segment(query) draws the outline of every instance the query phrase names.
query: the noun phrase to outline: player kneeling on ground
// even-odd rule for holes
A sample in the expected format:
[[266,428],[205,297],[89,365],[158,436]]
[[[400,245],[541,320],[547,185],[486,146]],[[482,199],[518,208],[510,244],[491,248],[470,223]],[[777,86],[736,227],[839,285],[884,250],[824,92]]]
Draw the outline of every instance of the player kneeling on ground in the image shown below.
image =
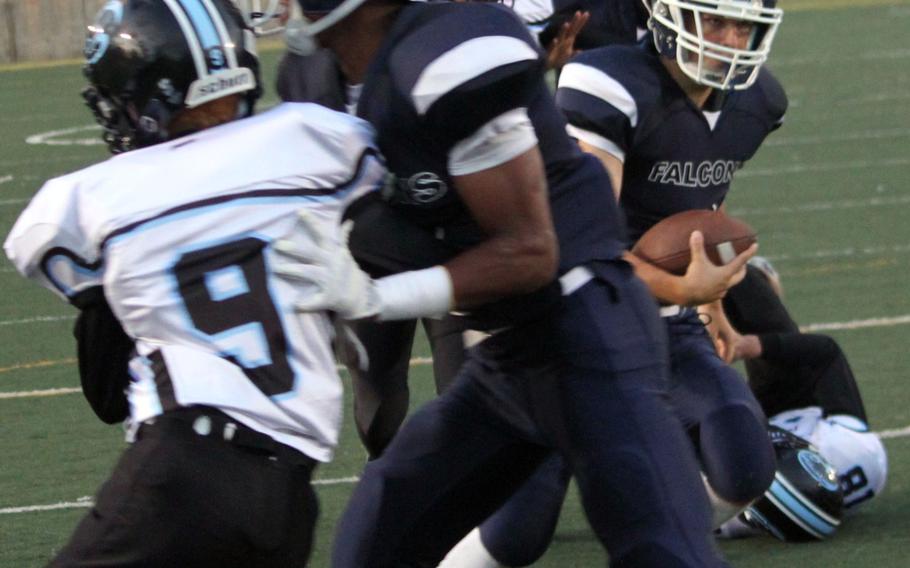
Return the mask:
[[[750,261],[745,278],[727,294],[722,305],[732,327],[726,330],[711,330],[718,340],[719,351],[729,360],[743,359],[750,387],[770,418],[771,429],[783,429],[803,439],[834,467],[843,496],[844,512],[848,515],[883,490],[887,477],[888,461],[884,446],[877,435],[869,430],[867,415],[857,382],[846,356],[837,342],[827,335],[801,332],[782,302],[782,288],[778,273],[767,259],[755,256]],[[793,541],[829,538],[837,528],[810,506],[800,506],[798,501],[775,498],[773,488],[765,496],[742,515],[723,526],[719,534],[725,537],[740,537],[758,533],[763,529],[782,540]],[[819,492],[806,492],[807,502],[817,504]],[[778,451],[778,476],[781,472],[781,457]]]
[[331,322],[324,311],[299,315],[292,310],[302,291],[273,277],[273,242],[290,231],[303,207],[334,236],[345,205],[379,186],[386,175],[365,122],[313,105],[284,105],[256,117],[223,124],[250,115],[261,90],[252,34],[229,0],[111,0],[88,30],[85,73],[91,85],[85,94],[112,151],[127,153],[46,183],[19,218],[4,246],[17,269],[80,308],[80,369],[95,410],[108,422],[120,419],[126,407],[111,384],[94,384],[128,375],[131,444],[52,566],[301,566],[307,561],[317,514],[316,497],[309,480],[317,462],[330,460],[340,432],[342,389],[330,344]]

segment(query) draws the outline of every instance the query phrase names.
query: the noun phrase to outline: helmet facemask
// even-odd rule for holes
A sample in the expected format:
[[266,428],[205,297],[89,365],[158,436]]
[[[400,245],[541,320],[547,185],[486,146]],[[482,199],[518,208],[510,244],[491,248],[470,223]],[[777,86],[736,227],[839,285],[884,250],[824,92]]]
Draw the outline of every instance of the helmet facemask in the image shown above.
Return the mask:
[[257,36],[267,36],[283,32],[285,28],[284,23],[287,19],[288,4],[279,0],[233,0],[237,6],[248,26],[255,31]]
[[[767,60],[774,37],[783,14],[781,9],[774,7],[775,0],[655,0],[652,8],[650,24],[656,46],[662,55],[675,59],[683,72],[699,84],[724,90],[739,90],[747,88],[756,80],[760,67]],[[733,47],[708,40],[706,28],[716,18],[732,21],[732,25],[748,26],[749,38],[744,47]]]

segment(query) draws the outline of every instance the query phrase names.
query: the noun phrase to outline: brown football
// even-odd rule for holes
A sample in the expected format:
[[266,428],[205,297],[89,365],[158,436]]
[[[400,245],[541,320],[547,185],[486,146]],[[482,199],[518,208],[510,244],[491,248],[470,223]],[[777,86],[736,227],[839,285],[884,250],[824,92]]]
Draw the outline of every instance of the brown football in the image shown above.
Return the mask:
[[725,264],[756,242],[756,232],[747,223],[718,211],[706,210],[690,210],[675,214],[664,219],[646,231],[634,246],[631,252],[640,258],[676,275],[684,275],[690,261],[689,237],[694,230],[699,230],[703,233],[705,248],[710,260],[717,265]]

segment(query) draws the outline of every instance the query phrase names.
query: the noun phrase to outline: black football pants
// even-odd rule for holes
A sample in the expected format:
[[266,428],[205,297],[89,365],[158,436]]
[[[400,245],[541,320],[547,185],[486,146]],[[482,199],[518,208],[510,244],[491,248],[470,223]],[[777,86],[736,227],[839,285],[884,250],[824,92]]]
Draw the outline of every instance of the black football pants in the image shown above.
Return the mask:
[[[190,407],[157,417],[153,423],[141,426],[136,440],[125,452],[96,497],[95,505],[78,525],[68,544],[49,565],[53,567],[267,567],[272,568],[306,566],[319,505],[310,482],[314,461],[282,444],[277,452],[268,449],[270,439],[241,426],[235,433],[240,443],[229,443],[217,435],[227,416],[206,407]],[[212,433],[204,437],[193,430],[193,419],[203,413],[212,416]],[[259,437],[267,438],[266,443],[258,445]],[[250,448],[243,440],[253,440]]]

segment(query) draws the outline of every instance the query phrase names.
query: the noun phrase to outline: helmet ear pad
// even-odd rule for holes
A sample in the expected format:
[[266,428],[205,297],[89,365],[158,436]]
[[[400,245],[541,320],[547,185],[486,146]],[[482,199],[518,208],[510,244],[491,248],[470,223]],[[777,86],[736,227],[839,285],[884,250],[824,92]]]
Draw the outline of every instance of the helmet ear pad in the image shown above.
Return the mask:
[[135,111],[138,116],[136,123],[136,136],[138,145],[143,147],[159,143],[169,139],[169,125],[175,113],[169,106],[156,97],[148,100],[141,111]]
[[745,511],[744,515],[748,521],[764,529],[780,540],[794,542],[820,540],[830,537],[837,530],[843,517],[843,492],[835,468],[816,451],[808,442],[785,430],[770,425],[769,429],[777,459],[777,471],[771,487]]

